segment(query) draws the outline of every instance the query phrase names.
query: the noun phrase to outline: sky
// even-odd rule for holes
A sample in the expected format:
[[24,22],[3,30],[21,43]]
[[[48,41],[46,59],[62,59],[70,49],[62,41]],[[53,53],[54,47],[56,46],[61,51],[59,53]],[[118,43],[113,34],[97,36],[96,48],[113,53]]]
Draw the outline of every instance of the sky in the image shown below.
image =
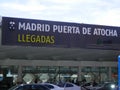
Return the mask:
[[0,0],[0,16],[14,17],[23,18],[35,19],[44,20],[56,21],[71,22],[77,23],[94,24],[104,25],[115,26],[120,26],[120,0]]

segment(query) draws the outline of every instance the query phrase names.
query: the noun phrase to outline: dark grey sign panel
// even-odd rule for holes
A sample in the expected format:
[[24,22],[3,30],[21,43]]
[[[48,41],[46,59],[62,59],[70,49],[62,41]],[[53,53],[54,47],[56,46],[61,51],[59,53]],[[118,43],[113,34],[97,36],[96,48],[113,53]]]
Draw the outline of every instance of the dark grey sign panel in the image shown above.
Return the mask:
[[28,19],[16,18],[6,17],[2,17],[2,45],[11,45],[28,46],[47,47],[57,47],[76,48],[90,48],[109,49],[120,49],[119,47],[120,43],[120,27],[107,26],[97,25],[84,24],[74,23],[62,22],[52,21],[38,20]]

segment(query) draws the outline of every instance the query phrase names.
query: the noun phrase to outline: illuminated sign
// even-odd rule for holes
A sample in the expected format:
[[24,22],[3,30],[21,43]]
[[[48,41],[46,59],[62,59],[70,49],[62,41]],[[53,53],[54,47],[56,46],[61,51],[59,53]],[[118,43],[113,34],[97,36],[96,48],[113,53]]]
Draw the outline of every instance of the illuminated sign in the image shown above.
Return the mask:
[[120,49],[119,47],[113,47],[113,45],[115,46],[119,46],[120,42],[120,27],[105,26],[99,25],[82,24],[76,23],[58,22],[54,21],[36,20],[30,19],[14,18],[6,17],[2,17],[2,45],[15,45],[26,46],[30,46],[49,47],[68,47],[73,48],[71,47],[78,48],[93,48],[112,49]]

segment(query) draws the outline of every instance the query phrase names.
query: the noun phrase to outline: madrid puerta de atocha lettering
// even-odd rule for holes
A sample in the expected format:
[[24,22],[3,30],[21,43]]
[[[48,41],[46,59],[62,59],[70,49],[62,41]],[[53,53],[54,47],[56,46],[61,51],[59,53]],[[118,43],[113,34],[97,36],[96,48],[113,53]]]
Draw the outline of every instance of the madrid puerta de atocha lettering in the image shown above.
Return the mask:
[[[75,26],[59,25],[54,25],[50,26],[49,24],[32,23],[20,22],[18,24],[18,30],[30,31],[35,32],[46,32],[46,33],[50,32],[62,34],[62,33],[65,34],[76,34],[91,35],[105,36],[109,36],[116,37],[118,36],[117,31],[112,29],[96,28],[93,29],[93,33],[92,30],[92,28],[90,27],[82,27],[82,29],[79,28],[81,27]],[[55,38],[52,34],[52,36],[46,35],[48,36],[40,35],[39,35],[23,34],[22,35],[18,34],[18,42],[30,42],[35,43],[33,42],[38,43],[45,43],[54,44],[55,42]]]
[[[89,27],[85,28],[87,27],[83,27],[81,31],[80,27],[76,26],[59,25],[54,25],[50,26],[49,24],[30,23],[22,22],[24,23],[20,22],[18,24],[18,30],[30,31],[35,32],[46,32],[46,33],[50,32],[62,34],[62,33],[65,34],[80,34],[95,35],[108,36],[117,37],[118,35],[116,30],[108,29],[98,28],[94,28],[93,32],[92,33],[92,28]],[[48,36],[42,35],[37,35],[25,34],[27,35],[21,34],[23,35],[18,34],[18,42],[25,42],[40,43],[45,43],[54,44],[55,42],[55,38],[52,34],[52,36],[46,35]]]
[[51,29],[53,33],[57,33],[72,34],[83,34],[94,35],[109,36],[113,36],[117,37],[118,36],[117,31],[117,30],[110,29],[98,28],[94,28],[93,33],[91,33],[92,28],[91,27],[87,27],[86,29],[86,27],[82,27],[82,29],[81,31],[80,27],[74,26],[60,25],[52,25],[52,30],[51,27],[49,24],[42,24],[28,23],[23,22],[25,23],[23,23],[19,22],[18,27],[19,30],[24,30],[28,31],[26,30],[30,31],[45,32],[50,32]]
[[[80,46],[78,45],[83,43],[80,41],[84,40],[84,37],[82,36],[89,36],[91,38],[96,38],[100,37],[100,38],[104,37],[111,38],[111,37],[118,38],[120,33],[118,29],[118,27],[103,26],[97,25],[83,24],[73,23],[61,22],[49,21],[39,20],[25,19],[15,18],[3,17],[2,22],[3,25],[2,30],[3,28],[2,32],[3,36],[2,34],[3,43],[12,43],[12,45],[16,43],[18,44],[16,45],[22,45],[26,43],[31,45],[31,43],[36,45],[41,44],[54,45],[59,44],[64,46],[64,44],[71,45]],[[8,29],[6,28],[6,24],[10,24],[8,26]],[[5,38],[4,36],[5,34]],[[8,35],[9,34],[11,35]],[[9,39],[11,40],[8,40]]]

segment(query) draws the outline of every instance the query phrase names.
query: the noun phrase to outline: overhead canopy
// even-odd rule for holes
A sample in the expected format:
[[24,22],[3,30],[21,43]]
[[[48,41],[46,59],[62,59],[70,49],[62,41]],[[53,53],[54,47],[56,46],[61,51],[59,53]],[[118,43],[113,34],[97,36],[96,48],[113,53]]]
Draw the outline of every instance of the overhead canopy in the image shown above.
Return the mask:
[[8,59],[25,60],[67,60],[84,61],[117,61],[117,57],[120,53],[120,51],[116,50],[105,50],[91,49],[71,48],[52,48],[48,47],[50,48],[42,47],[27,47],[21,46],[23,47],[19,46],[0,46],[0,60]]

